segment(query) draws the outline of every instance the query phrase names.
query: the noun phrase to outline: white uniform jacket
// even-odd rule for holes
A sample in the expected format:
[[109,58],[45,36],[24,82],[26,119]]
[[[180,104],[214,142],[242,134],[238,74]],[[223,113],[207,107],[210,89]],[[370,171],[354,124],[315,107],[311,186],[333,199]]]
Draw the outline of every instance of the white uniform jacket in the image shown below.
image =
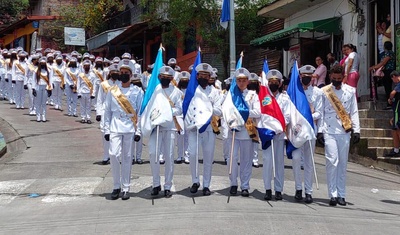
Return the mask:
[[323,108],[322,99],[323,91],[317,87],[309,85],[307,89],[304,90],[307,100],[310,105],[314,122],[314,129],[315,133],[318,133],[318,123],[322,116],[323,111],[322,106]]
[[[259,118],[261,115],[261,110],[260,105],[259,98],[255,91],[245,89],[242,94],[249,109],[249,117],[247,118]],[[235,135],[235,139],[244,140],[250,140],[249,134],[245,126],[241,126],[240,131],[236,132]],[[232,131],[229,131],[229,138],[232,138]],[[226,91],[229,92],[231,91]]]
[[[112,92],[108,92],[104,104],[104,134],[117,133],[122,133],[120,134],[129,133],[134,133],[137,135],[141,135],[140,128],[138,124],[136,130],[133,121],[132,123],[131,117],[132,115],[125,112],[114,97]],[[120,84],[117,85],[129,101],[138,116],[139,114],[143,98],[143,91],[139,88],[135,86],[131,85],[127,88],[122,88]]]
[[[347,134],[342,126],[342,122],[337,113],[324,93],[322,97],[322,102],[323,112],[321,121],[319,122],[318,131],[319,133],[338,134]],[[357,102],[355,94],[355,89],[346,84],[342,84],[341,89],[337,90],[334,86],[333,90],[337,97],[338,97],[351,120],[354,133],[360,133],[360,127],[358,109]]]

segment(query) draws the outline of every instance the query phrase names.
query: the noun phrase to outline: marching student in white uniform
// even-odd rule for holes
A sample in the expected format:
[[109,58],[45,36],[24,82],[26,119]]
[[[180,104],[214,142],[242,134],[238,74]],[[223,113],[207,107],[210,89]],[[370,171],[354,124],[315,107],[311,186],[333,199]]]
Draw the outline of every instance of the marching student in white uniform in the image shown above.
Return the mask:
[[[187,129],[188,141],[188,151],[190,159],[190,166],[193,184],[190,189],[190,193],[197,193],[198,189],[200,186],[199,175],[197,167],[198,167],[197,158],[199,148],[198,144],[202,146],[203,158],[203,195],[208,197],[211,193],[209,188],[210,186],[212,170],[212,166],[214,159],[214,154],[216,134],[213,130],[211,122],[201,134],[200,131],[196,126],[192,126],[197,121],[194,115],[192,120],[188,114],[193,110],[197,113],[199,107],[193,107],[189,106],[187,117],[185,117],[185,121]],[[199,92],[203,95],[196,95],[192,98],[197,98],[204,97],[203,101],[208,109],[203,111],[210,112],[211,116],[209,118],[216,116],[218,117],[222,115],[221,108],[221,104],[219,91],[213,86],[209,86],[209,81],[212,71],[211,65],[202,62],[201,64],[197,65],[195,69],[197,73],[196,79],[198,80],[198,86],[195,93]]]
[[[274,180],[275,200],[282,200],[282,193],[284,185],[284,154],[285,138],[285,134],[284,132],[277,134],[273,137],[273,143],[266,150],[262,150],[263,164],[263,177],[264,185],[266,192],[264,199],[267,200],[271,200],[272,198],[271,182],[273,174],[273,164],[272,157],[274,157],[275,166],[275,176]],[[267,73],[266,77],[268,81],[268,86],[271,93],[275,98],[281,110],[285,120],[285,126],[287,126],[290,121],[290,98],[285,91],[280,92],[278,88],[282,86],[283,78],[282,74],[278,70],[272,69]],[[272,152],[272,145],[273,145],[274,152]]]
[[66,115],[77,117],[77,100],[78,98],[77,87],[79,70],[77,62],[77,60],[75,57],[71,57],[68,66],[65,70],[66,94],[67,100],[68,114]]
[[[251,153],[253,149],[252,139],[250,138],[249,133],[244,124],[237,127],[238,129],[235,133],[232,164],[232,171],[230,177],[230,195],[237,195],[238,183],[237,178],[239,174],[241,185],[241,195],[248,198],[250,186],[249,183],[251,178],[252,170],[252,161],[253,157]],[[249,110],[249,114],[248,118],[259,118],[261,114],[259,98],[254,91],[248,91],[247,86],[249,81],[250,73],[246,68],[238,68],[235,73],[237,87],[240,91],[244,99]],[[229,143],[232,143],[233,135],[232,130],[230,130],[228,135]],[[230,155],[227,160],[228,162],[228,172],[230,167]],[[222,106],[228,101],[229,96],[228,95]],[[240,171],[238,164],[240,158]],[[226,123],[231,121],[225,120]]]
[[35,97],[34,97],[32,92],[34,88],[35,81],[34,80],[34,75],[37,71],[38,67],[38,63],[39,57],[37,54],[33,54],[30,59],[30,63],[28,63],[28,68],[26,72],[27,82],[26,86],[27,84],[29,99],[28,97],[29,103],[29,115],[32,116],[36,115],[35,102]]
[[[150,163],[153,177],[153,186],[151,194],[153,196],[158,195],[161,190],[160,175],[160,161],[156,161],[156,152],[169,153],[171,152],[171,142],[174,141],[175,133],[177,130],[174,121],[171,121],[168,126],[160,126],[158,136],[159,139],[158,146],[156,146],[157,138],[157,131],[155,130],[151,133],[148,144],[149,148]],[[177,116],[182,114],[182,92],[174,86],[170,84],[174,76],[174,70],[168,66],[162,66],[159,71],[159,77],[162,89],[165,97],[161,97],[169,100],[172,110],[173,116]],[[164,196],[170,198],[172,195],[171,189],[172,185],[174,164],[172,156],[169,154],[164,154],[165,160],[165,173]],[[158,151],[155,151],[157,147]]]
[[[254,73],[250,73],[249,84],[247,88],[250,90],[255,91],[257,95],[258,95],[260,87],[258,75]],[[253,157],[252,162],[252,166],[256,168],[259,168],[258,159],[259,142],[254,142],[253,140],[253,151],[252,153]]]
[[104,124],[105,121],[104,116],[104,112],[106,96],[112,86],[117,85],[121,82],[119,82],[120,75],[119,68],[117,64],[112,64],[114,65],[109,66],[109,74],[106,80],[101,83],[100,86],[97,97],[96,117],[96,121],[100,122],[100,128],[102,136],[101,135],[103,142],[103,153],[102,164],[105,165],[109,164],[110,160],[109,151],[109,141],[107,141],[103,138],[105,133],[105,129]]
[[83,71],[85,72],[81,72],[78,76],[77,89],[78,95],[78,99],[80,99],[81,119],[81,123],[86,123],[91,124],[91,99],[95,99],[94,86],[96,79],[94,75],[90,70],[91,63],[88,59],[83,62]]
[[35,97],[36,105],[35,103],[36,110],[37,122],[41,122],[39,121],[45,122],[47,121],[46,116],[46,102],[47,98],[51,96],[52,92],[52,86],[50,82],[50,78],[52,73],[52,70],[48,69],[48,67],[46,61],[46,57],[41,57],[39,60],[39,68],[38,68],[36,73],[34,73],[34,80],[33,78],[34,83],[32,92]]
[[[331,69],[330,74],[331,84],[321,88],[324,94],[322,104],[323,110],[322,117],[319,123],[318,128],[317,141],[325,146],[326,169],[328,193],[330,200],[329,205],[334,206],[338,204],[343,206],[347,205],[345,200],[346,194],[346,178],[347,166],[350,143],[357,144],[360,140],[360,127],[358,109],[355,89],[346,84],[342,83],[344,77],[343,72],[343,67],[337,65]],[[353,136],[351,139],[351,132],[353,132]]]
[[[132,164],[136,163],[141,165],[142,163],[143,165],[142,154],[143,141],[142,137],[139,141],[135,141],[132,145],[132,156],[133,156],[132,160]],[[135,73],[132,75],[131,82],[133,85],[139,87],[143,94],[144,94],[141,81],[141,77],[142,75],[138,73]]]
[[[96,59],[95,57],[94,65],[92,71],[96,79],[95,81],[94,88],[94,94],[99,94],[100,84],[106,80],[106,74],[104,70],[103,63],[103,58],[101,57],[97,57]],[[97,107],[97,99],[93,99],[95,100],[92,100],[92,105],[96,111]]]
[[24,109],[25,97],[25,87],[27,90],[27,80],[26,73],[28,69],[28,65],[25,60],[26,56],[27,58],[27,53],[23,51],[20,51],[18,55],[19,59],[14,61],[13,65],[12,66],[12,78],[14,85],[15,100],[16,108],[19,109]]
[[6,72],[7,66],[6,59],[8,51],[7,49],[3,49],[1,52],[0,59],[0,100],[4,100],[7,96],[7,91]]
[[[183,130],[180,134],[178,134],[176,139],[177,145],[177,158],[175,162],[178,164],[180,164],[183,162],[188,165],[190,162],[187,150],[188,150],[188,135],[185,130],[185,125],[183,119],[183,115],[179,115],[177,118],[178,122],[180,123]],[[182,92],[183,93],[182,100],[183,101],[185,94],[189,81],[191,75],[190,73],[186,71],[182,71],[178,76],[179,81],[177,86]]]
[[[295,183],[295,188],[296,192],[294,197],[296,201],[303,201],[302,190],[303,189],[302,182],[302,173],[301,169],[302,163],[301,159],[304,158],[304,177],[305,203],[312,203],[313,201],[312,197],[313,173],[314,167],[313,169],[312,155],[310,154],[314,154],[316,140],[311,140],[311,145],[308,140],[304,145],[298,148],[292,152],[292,159],[293,171]],[[314,122],[314,130],[317,134],[317,124],[319,120],[322,116],[322,98],[323,92],[316,86],[312,86],[314,78],[312,76],[315,71],[315,67],[308,65],[299,68],[300,77],[303,88],[309,104]]]
[[138,113],[140,110],[143,98],[143,93],[138,87],[131,85],[131,81],[132,71],[134,71],[134,64],[129,60],[124,59],[120,61],[119,66],[121,83],[113,86],[108,91],[104,105],[104,119],[105,139],[110,142],[110,147],[109,152],[113,178],[113,190],[111,194],[111,199],[117,200],[122,190],[122,200],[126,200],[130,198],[129,193],[130,187],[131,167],[132,169],[131,160],[131,150],[132,140],[139,141],[141,137],[140,127],[137,126]]
[[[229,128],[226,122],[224,120],[222,115],[221,117],[221,131],[222,135],[221,135],[223,142],[223,154],[224,162],[225,166],[227,164],[227,160],[229,156],[230,153],[231,143],[229,143],[228,134],[229,136]],[[228,78],[224,80],[225,84],[225,88],[221,93],[221,106],[223,102],[224,102],[227,95],[227,91],[228,93],[230,89],[231,80],[232,79]]]
[[55,110],[59,110],[62,111],[62,98],[64,91],[63,93],[65,86],[65,64],[63,61],[62,55],[57,55],[56,58],[56,63],[53,63],[53,68],[52,66],[53,71],[53,75],[51,78],[51,82],[53,86],[53,92],[52,96]]

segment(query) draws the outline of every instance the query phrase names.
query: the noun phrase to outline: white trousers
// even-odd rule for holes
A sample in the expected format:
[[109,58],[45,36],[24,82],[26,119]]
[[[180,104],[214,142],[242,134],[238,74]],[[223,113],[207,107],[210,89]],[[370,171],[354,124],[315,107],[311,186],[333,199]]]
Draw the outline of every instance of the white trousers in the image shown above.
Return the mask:
[[16,81],[14,89],[15,95],[15,102],[17,107],[23,107],[25,102],[25,94],[24,85],[24,81]]
[[272,148],[272,144],[274,148],[275,173],[276,176],[274,180],[274,190],[277,192],[282,192],[284,184],[284,148],[285,140],[281,138],[280,133],[273,138],[271,146],[265,150],[262,150],[263,162],[263,174],[264,186],[266,190],[271,190],[271,184],[273,173]]
[[[158,134],[158,146],[156,146],[157,138],[157,128],[155,128],[150,136],[148,145],[149,147],[149,152],[151,169],[153,177],[153,187],[157,187],[161,185],[160,180],[160,166],[159,161],[155,162],[156,158],[156,149],[158,150],[157,152],[158,156],[161,153],[171,153],[171,141],[174,141],[175,135],[175,131],[169,130],[160,130]],[[170,154],[164,154],[165,164],[165,179],[164,190],[170,190],[172,186],[173,174],[174,166],[173,159]]]
[[[201,144],[203,156],[203,187],[209,188],[210,186],[212,171],[212,167],[214,159],[214,155],[215,143],[216,136],[211,129],[197,135],[197,131],[190,131],[186,133],[188,136],[188,152],[190,159],[190,166],[192,179],[192,183],[199,183],[199,169],[197,169],[198,173],[196,176],[196,165],[198,166],[198,163],[196,164],[196,155],[200,153],[197,151]],[[199,147],[197,144],[197,137],[198,141]]]
[[123,192],[128,192],[130,188],[130,180],[132,164],[131,155],[130,150],[131,152],[131,145],[134,133],[126,133],[122,134],[118,133],[110,133],[110,146],[109,150],[110,160],[113,178],[113,188],[117,189],[121,188]]
[[108,161],[106,160],[110,159],[109,151],[110,147],[110,141],[106,141],[104,137],[104,130],[101,130],[101,135],[103,146],[103,161]]
[[345,187],[346,183],[347,163],[350,144],[350,133],[346,134],[324,134],[325,144],[326,170],[327,175],[328,197],[341,197],[345,199],[346,195]]
[[5,80],[6,76],[6,74],[1,74],[0,77],[1,75],[0,86],[0,98],[6,98],[7,96],[7,92],[8,84]]
[[68,110],[68,114],[77,114],[77,93],[72,92],[72,89],[68,86],[66,86],[65,91],[66,89],[67,102]]
[[185,155],[185,151],[189,150],[188,149],[188,133],[186,132],[183,134],[177,134],[176,140],[177,144],[177,159],[183,160]]
[[141,139],[137,142],[136,142],[133,140],[131,152],[134,160],[135,159],[137,160],[141,159],[142,153],[142,147],[143,143],[142,140],[142,136]]
[[259,143],[256,143],[252,142],[253,146],[253,158],[252,162],[254,163],[258,163],[258,155]]
[[59,107],[60,109],[61,107],[62,101],[62,97],[63,91],[60,86],[61,84],[61,82],[59,82],[55,81],[53,85],[54,85],[53,91],[52,94],[54,105]]
[[[232,171],[231,175],[229,177],[231,186],[238,186],[237,178],[239,171],[238,161],[240,158],[240,172],[241,190],[250,189],[249,183],[252,173],[252,160],[253,158],[252,153],[253,147],[251,139],[245,140],[241,140],[235,139],[234,142],[233,154]],[[227,160],[228,172],[229,174],[230,160],[230,154]],[[228,138],[229,142],[232,143],[232,138]]]
[[36,91],[37,95],[35,101],[35,106],[37,117],[40,117],[40,115],[45,116],[46,114],[46,102],[48,95],[46,88],[46,85],[39,85],[37,90]]
[[[302,157],[304,160],[304,185],[305,193],[312,194],[313,174],[313,165],[312,158],[311,154],[313,154],[315,149],[315,145],[316,141],[312,140],[306,142],[303,146],[297,149],[292,152],[292,165],[295,183],[295,190],[302,190],[302,173],[301,169],[302,161]],[[310,150],[310,141],[312,148]]]
[[29,99],[28,97],[29,105],[29,111],[34,111],[36,110],[34,105],[35,99],[35,98],[32,93],[33,87],[32,89],[32,84],[30,83],[27,84],[28,88],[28,95]]
[[90,120],[91,116],[91,101],[90,94],[88,93],[85,93],[81,94],[80,102],[81,118],[84,120]]

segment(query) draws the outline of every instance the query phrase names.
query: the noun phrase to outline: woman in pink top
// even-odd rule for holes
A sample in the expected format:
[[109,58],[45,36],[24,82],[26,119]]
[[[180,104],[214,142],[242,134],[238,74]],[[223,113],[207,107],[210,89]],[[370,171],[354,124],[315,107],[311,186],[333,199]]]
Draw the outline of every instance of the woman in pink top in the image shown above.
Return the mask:
[[357,86],[359,78],[359,57],[356,51],[356,47],[352,44],[345,44],[343,47],[346,53],[347,57],[344,63],[345,72],[344,76],[343,83],[347,83],[347,84],[356,89],[357,89]]

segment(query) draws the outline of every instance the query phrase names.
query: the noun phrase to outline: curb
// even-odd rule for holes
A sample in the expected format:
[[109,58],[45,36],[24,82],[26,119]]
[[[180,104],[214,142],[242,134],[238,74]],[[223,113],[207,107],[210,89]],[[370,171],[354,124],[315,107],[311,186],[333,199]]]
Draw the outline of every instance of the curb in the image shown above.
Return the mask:
[[2,133],[0,131],[0,159],[7,151],[7,147],[6,142]]

